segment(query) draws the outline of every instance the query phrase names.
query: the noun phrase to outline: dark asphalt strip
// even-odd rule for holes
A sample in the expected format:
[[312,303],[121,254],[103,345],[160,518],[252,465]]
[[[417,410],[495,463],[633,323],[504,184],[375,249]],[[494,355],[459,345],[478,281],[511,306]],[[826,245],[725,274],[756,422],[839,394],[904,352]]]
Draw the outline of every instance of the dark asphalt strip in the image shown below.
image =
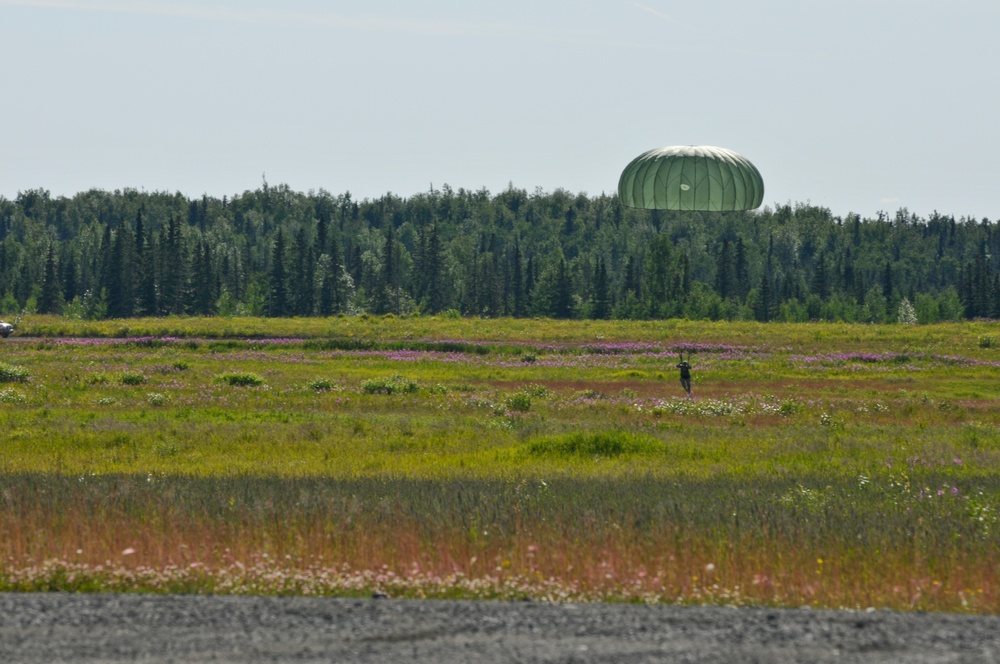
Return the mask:
[[756,608],[686,607],[598,604],[559,604],[414,600],[86,594],[0,594],[0,662],[433,662],[437,664],[475,662],[838,662],[975,663],[1000,662],[1000,617],[918,613],[787,610]]

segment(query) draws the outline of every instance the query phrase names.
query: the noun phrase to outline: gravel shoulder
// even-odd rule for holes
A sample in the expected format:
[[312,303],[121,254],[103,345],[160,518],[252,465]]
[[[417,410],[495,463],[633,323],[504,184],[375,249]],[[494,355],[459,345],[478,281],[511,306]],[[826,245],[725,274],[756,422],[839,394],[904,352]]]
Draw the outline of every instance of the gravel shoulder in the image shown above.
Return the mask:
[[0,594],[0,662],[388,662],[648,662],[844,662],[971,663],[1000,661],[1000,616],[743,608],[367,599],[87,594]]

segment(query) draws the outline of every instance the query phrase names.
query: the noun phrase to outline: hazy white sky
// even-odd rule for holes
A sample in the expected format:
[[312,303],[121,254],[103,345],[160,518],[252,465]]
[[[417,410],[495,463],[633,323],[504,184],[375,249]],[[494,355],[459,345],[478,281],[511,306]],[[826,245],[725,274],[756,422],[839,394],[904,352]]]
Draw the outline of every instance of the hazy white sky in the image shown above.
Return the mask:
[[560,188],[592,195],[615,191],[620,171],[632,158],[651,147],[702,143],[735,149],[755,163],[765,179],[765,205],[811,201],[840,215],[898,209],[1000,218],[1000,53],[998,0],[575,0],[436,1],[202,0],[0,0],[0,195],[10,198],[31,187],[66,196],[90,188],[180,191],[189,196],[230,195],[268,183],[372,198],[389,191],[405,197],[446,183],[457,189]]

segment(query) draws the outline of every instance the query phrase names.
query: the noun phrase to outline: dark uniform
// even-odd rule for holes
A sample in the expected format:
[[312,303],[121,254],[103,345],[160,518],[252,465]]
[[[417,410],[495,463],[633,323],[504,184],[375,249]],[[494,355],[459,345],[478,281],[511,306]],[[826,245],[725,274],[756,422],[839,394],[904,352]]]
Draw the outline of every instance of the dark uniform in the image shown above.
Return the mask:
[[680,371],[680,381],[682,386],[690,396],[691,390],[691,366],[686,360],[681,360],[677,367]]

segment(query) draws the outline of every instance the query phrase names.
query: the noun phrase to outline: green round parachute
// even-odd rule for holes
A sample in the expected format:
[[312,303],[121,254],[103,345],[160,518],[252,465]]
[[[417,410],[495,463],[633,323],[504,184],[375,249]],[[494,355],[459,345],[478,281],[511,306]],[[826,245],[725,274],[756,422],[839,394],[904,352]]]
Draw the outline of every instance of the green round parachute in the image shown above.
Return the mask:
[[759,207],[763,200],[763,180],[757,168],[746,158],[728,149],[709,146],[671,146],[647,151],[628,164],[621,175],[618,188],[619,198],[625,206],[644,209],[722,211],[747,210]]

